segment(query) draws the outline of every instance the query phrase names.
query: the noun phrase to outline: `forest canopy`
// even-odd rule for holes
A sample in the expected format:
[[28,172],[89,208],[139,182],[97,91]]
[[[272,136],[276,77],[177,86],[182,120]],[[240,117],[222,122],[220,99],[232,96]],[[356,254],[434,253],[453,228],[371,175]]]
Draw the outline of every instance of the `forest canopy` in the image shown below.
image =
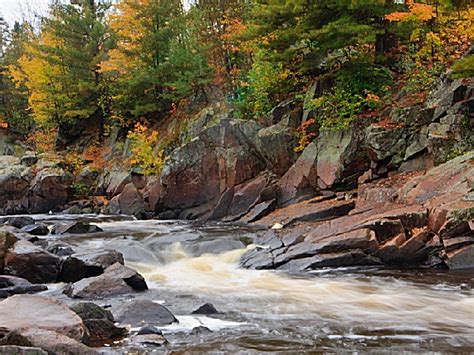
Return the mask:
[[[307,89],[314,81],[323,78],[330,84],[318,98],[304,101],[315,113],[313,119],[321,128],[334,129],[343,127],[360,118],[376,114],[394,98],[393,86],[409,100],[419,100],[432,86],[437,76],[465,53],[473,36],[474,11],[469,0],[396,1],[386,0],[320,0],[197,0],[191,4],[176,0],[73,0],[64,2],[54,1],[38,29],[28,22],[16,23],[11,27],[0,20],[0,124],[32,140],[56,139],[57,134],[70,135],[80,125],[96,126],[99,142],[107,134],[109,127],[116,125],[132,130],[138,122],[162,122],[178,108],[195,103],[208,103],[218,92],[234,109],[237,116],[244,119],[261,119],[279,102],[289,97],[302,101]],[[473,76],[473,54],[455,63],[452,73],[453,77]]]

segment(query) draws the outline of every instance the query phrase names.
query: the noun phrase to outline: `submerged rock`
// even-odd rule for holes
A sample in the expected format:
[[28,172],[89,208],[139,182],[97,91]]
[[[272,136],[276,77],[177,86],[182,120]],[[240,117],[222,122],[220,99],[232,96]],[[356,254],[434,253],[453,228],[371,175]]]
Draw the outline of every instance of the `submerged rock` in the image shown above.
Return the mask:
[[143,335],[156,334],[161,335],[163,334],[162,331],[157,328],[157,327],[149,325],[147,325],[140,328],[140,329],[137,333],[137,335]]

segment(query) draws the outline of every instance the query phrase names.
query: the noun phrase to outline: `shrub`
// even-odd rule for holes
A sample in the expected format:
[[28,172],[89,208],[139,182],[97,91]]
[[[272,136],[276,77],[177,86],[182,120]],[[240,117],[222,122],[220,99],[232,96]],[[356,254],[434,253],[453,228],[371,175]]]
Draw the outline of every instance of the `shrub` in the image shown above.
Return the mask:
[[453,79],[465,78],[470,77],[474,77],[474,54],[471,54],[456,62],[452,67],[452,75]]
[[333,88],[320,97],[312,100],[306,105],[306,109],[312,110],[315,112],[314,116],[321,129],[341,129],[346,128],[365,111],[377,109],[381,102],[381,98],[389,93],[389,89],[392,82],[392,76],[390,71],[386,68],[374,65],[364,61],[355,61],[357,62],[348,63],[340,69],[336,76],[336,83]]
[[294,149],[295,153],[301,152],[312,142],[317,135],[316,132],[310,130],[311,126],[315,125],[316,121],[312,118],[310,119],[309,119],[305,122],[301,124],[297,131],[298,140],[298,144]]
[[142,171],[146,175],[154,174],[159,175],[163,166],[165,161],[163,149],[159,149],[159,142],[158,133],[155,131],[150,134],[147,133],[147,128],[144,124],[137,123],[133,131],[128,133],[128,138],[130,139],[132,156],[129,161],[130,165],[138,166]]
[[49,152],[53,152],[55,150],[55,146],[57,137],[57,128],[40,128],[35,131],[29,134],[26,139],[29,144],[33,145],[34,149],[39,153]]
[[90,192],[89,188],[86,184],[82,183],[72,183],[69,187],[70,192],[74,198],[78,198],[85,197],[89,196]]

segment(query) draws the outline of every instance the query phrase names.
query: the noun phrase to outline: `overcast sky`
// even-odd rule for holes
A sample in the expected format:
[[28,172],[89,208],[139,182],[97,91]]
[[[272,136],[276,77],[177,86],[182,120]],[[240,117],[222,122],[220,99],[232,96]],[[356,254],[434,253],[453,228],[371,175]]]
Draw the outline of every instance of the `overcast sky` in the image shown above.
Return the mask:
[[0,0],[0,16],[4,17],[8,23],[13,24],[15,21],[20,20],[25,17],[31,20],[35,13],[44,14],[46,11],[49,0]]

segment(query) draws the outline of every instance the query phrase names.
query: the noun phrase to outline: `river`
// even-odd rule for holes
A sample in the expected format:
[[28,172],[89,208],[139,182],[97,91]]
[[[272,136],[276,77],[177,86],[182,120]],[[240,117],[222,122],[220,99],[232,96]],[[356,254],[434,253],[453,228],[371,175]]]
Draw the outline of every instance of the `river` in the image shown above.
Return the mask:
[[[176,315],[181,323],[161,328],[170,344],[157,350],[177,354],[195,352],[221,352],[236,353],[267,352],[298,353],[308,352],[387,351],[474,352],[474,271],[457,272],[434,270],[391,270],[374,268],[354,269],[325,269],[306,274],[293,275],[277,272],[239,269],[239,259],[252,245],[256,232],[249,228],[219,224],[199,224],[176,221],[137,221],[126,217],[49,215],[37,215],[36,219],[49,223],[79,218],[98,224],[105,232],[83,236],[49,236],[69,242],[80,252],[101,249],[116,249],[124,254],[127,265],[139,271],[146,279],[151,290],[140,296],[162,303]],[[190,313],[205,302],[211,302],[221,313],[216,316],[195,316]],[[103,353],[123,353],[130,350],[121,341],[103,346]],[[193,328],[202,325],[213,332],[190,332]],[[46,293],[59,294],[59,286]]]

